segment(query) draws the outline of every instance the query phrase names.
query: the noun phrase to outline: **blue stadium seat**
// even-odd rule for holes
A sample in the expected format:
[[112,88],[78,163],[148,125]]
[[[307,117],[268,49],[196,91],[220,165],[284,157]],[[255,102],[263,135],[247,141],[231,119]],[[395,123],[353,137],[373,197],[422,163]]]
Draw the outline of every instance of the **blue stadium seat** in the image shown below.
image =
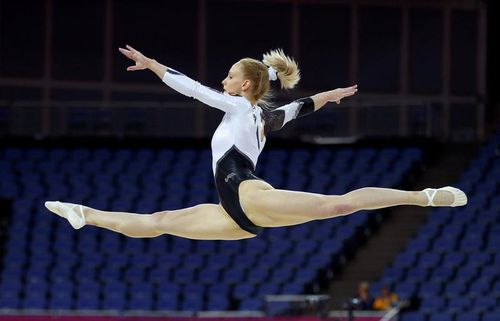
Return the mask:
[[435,268],[432,272],[430,279],[435,282],[447,282],[452,279],[455,275],[455,270],[454,268],[444,267],[445,268],[441,267],[439,268]]
[[228,266],[230,266],[231,258],[231,256],[227,254],[221,253],[215,252],[217,253],[208,256],[207,259],[207,263],[206,265],[211,268],[217,269],[219,270]]
[[156,266],[159,267],[167,267],[165,268],[172,267],[176,267],[180,265],[181,265],[181,261],[182,257],[173,253],[165,252],[166,253],[161,253],[157,256],[156,261]]
[[479,268],[476,264],[470,265],[472,264],[466,263],[468,264],[459,268],[456,275],[460,277],[462,279],[471,280],[476,278],[479,274]]
[[481,316],[479,313],[469,312],[460,312],[462,313],[457,313],[456,316],[455,321],[479,321],[481,320]]
[[255,285],[250,283],[239,283],[241,284],[236,284],[233,291],[233,297],[239,300],[242,300],[249,297],[253,296],[253,294],[255,290]]
[[166,283],[170,278],[170,276],[172,268],[169,266],[156,266],[149,271],[148,279],[151,283],[156,284]]
[[178,305],[180,294],[180,286],[173,284],[165,283],[159,286],[156,292],[157,296],[156,309],[161,310],[174,310],[178,309]]
[[270,271],[268,267],[264,266],[256,266],[256,267],[249,270],[244,281],[254,284],[262,283],[263,282],[267,279],[270,274]]
[[467,282],[463,281],[459,282],[460,281],[453,281],[455,282],[448,283],[445,287],[443,294],[447,297],[456,297],[461,295],[465,293],[468,287]]
[[[258,262],[258,266],[262,266],[267,268],[271,268],[279,264],[281,259],[282,258],[278,255],[274,255],[268,254],[270,255],[264,255],[259,258]],[[272,252],[271,248],[270,251]]]
[[74,278],[76,282],[83,283],[90,282],[96,279],[97,275],[95,266],[94,268],[90,266],[83,265],[79,267],[81,268],[76,269],[74,274]]
[[282,288],[280,294],[288,294],[292,295],[303,294],[304,288],[304,284],[296,280],[296,281],[285,284]]
[[48,303],[48,308],[52,310],[71,310],[73,307],[73,300],[71,296],[65,295],[56,295],[58,296],[53,296]]
[[198,275],[198,281],[202,283],[203,284],[214,284],[218,282],[219,281],[219,277],[221,273],[219,268],[218,267],[214,268],[210,266],[207,267],[209,268],[201,269]]
[[423,253],[420,257],[418,264],[419,266],[426,267],[434,267],[438,265],[440,263],[441,259],[441,255],[440,255],[436,253],[432,253],[428,252],[430,253]]
[[207,310],[212,311],[224,311],[229,309],[230,307],[230,302],[226,296],[222,296],[219,295],[215,296],[210,296],[207,303],[206,308]]
[[173,274],[173,280],[178,284],[187,284],[196,280],[196,273],[195,271],[190,269],[183,268],[181,269],[176,269]]
[[194,251],[193,246],[194,248],[194,241],[193,241],[189,239],[181,238],[177,238],[173,237],[175,238],[171,238],[171,245],[170,250],[178,254],[188,254],[193,252]]
[[413,252],[423,252],[428,251],[429,247],[430,247],[430,243],[429,239],[419,238],[413,238],[407,245],[407,249]]
[[25,295],[24,299],[22,303],[22,308],[25,309],[45,309],[47,306],[47,298],[45,292],[32,291],[30,292],[26,292]]
[[181,303],[181,310],[186,311],[193,311],[195,312],[200,311],[204,309],[204,300],[201,293],[197,295],[194,295],[184,299]]
[[399,281],[403,279],[406,274],[406,269],[401,267],[392,267],[385,269],[384,273],[381,277],[381,281],[382,279],[384,283],[394,283]]
[[157,298],[154,308],[157,310],[162,311],[175,311],[179,309],[180,309],[177,297],[172,297],[160,293]]
[[479,312],[485,312],[493,309],[497,307],[498,307],[498,301],[495,297],[488,295],[489,296],[485,296],[477,297],[475,300],[473,305],[472,306],[473,310]]
[[212,255],[215,253],[217,253],[218,244],[220,244],[216,241],[201,241],[196,243],[196,247],[197,253],[199,253],[203,255]]
[[126,299],[125,294],[121,295],[117,295],[112,297],[106,296],[104,296],[104,298],[101,302],[101,308],[104,310],[123,311],[126,307]]
[[442,290],[442,284],[439,282],[427,282],[421,284],[418,291],[419,296],[424,298],[429,297],[436,297],[440,295]]
[[337,264],[337,259],[333,259],[331,256],[325,255],[320,251],[317,253],[313,254],[308,257],[307,262],[307,266],[310,266],[317,267],[318,270],[327,269]]
[[446,301],[443,297],[439,296],[436,297],[430,296],[428,297],[423,298],[420,304],[420,310],[423,312],[428,314],[443,311],[445,306],[447,302]]
[[477,253],[469,253],[467,257],[467,265],[475,265],[481,267],[490,263],[491,261],[491,254],[486,252],[481,252]]
[[297,271],[296,272],[294,279],[294,281],[303,284],[311,284],[317,277],[317,271],[311,268],[307,268],[309,269],[301,269]]
[[394,266],[404,268],[412,267],[415,263],[418,256],[418,252],[414,251],[407,251],[401,253],[397,255],[394,261]]
[[[297,268],[303,265],[306,259],[304,256],[291,252],[293,253],[289,253],[283,258],[282,263],[282,265],[290,268],[293,269]],[[333,243],[337,244],[337,241]],[[324,242],[322,246],[325,246]]]
[[130,294],[130,298],[127,307],[127,309],[131,310],[150,311],[153,307],[154,304],[153,299],[152,293],[141,293],[131,292]]
[[429,316],[428,321],[453,321],[454,317],[454,315],[450,313],[434,313]]
[[444,257],[442,262],[442,266],[449,268],[455,268],[461,266],[465,261],[466,257],[464,253],[458,252],[450,252],[452,253],[447,253]]
[[484,295],[490,290],[491,286],[491,278],[480,278],[473,282],[469,287],[468,291],[469,295],[479,297],[477,296],[482,296]]
[[415,281],[421,282],[427,280],[427,279],[429,275],[429,269],[426,267],[416,266],[416,267],[409,269],[408,270],[406,276],[406,280]]
[[100,270],[99,277],[100,280],[107,283],[115,282],[119,282],[122,276],[121,270],[121,266],[107,266]]
[[263,298],[267,295],[272,295],[280,293],[281,287],[280,283],[264,283],[259,286],[256,293],[256,297]]
[[207,294],[209,298],[213,296],[218,296],[229,297],[229,293],[231,288],[232,287],[228,285],[223,283],[216,283],[209,286],[208,285],[208,289]]
[[405,281],[405,282],[397,284],[394,289],[394,292],[402,299],[408,299],[413,296],[416,292],[418,287],[416,281]]
[[21,303],[21,299],[19,293],[17,292],[10,292],[0,291],[0,309],[16,309],[20,308]]
[[205,261],[203,256],[198,254],[189,254],[185,256],[184,255],[183,264],[183,265],[190,268],[190,269],[194,269],[204,266]]
[[74,304],[74,308],[78,310],[98,310],[100,307],[100,303],[99,292],[87,291],[83,290],[85,291],[76,292],[79,294],[77,296]]
[[500,320],[500,310],[496,310],[498,311],[493,311],[484,313],[482,319],[482,321],[495,321]]
[[419,312],[405,312],[401,314],[401,316],[400,321],[422,321],[426,320],[426,316],[423,313]]
[[191,297],[199,298],[199,297],[204,295],[205,291],[205,286],[202,285],[197,283],[194,283],[190,284],[186,284],[182,289],[182,295],[183,299],[185,299]]
[[245,270],[241,269],[238,269],[234,267],[230,269],[226,269],[223,274],[223,279],[226,284],[236,284],[243,281],[245,274]]
[[144,268],[139,266],[132,266],[130,267],[124,271],[123,275],[123,279],[127,282],[131,284],[136,284],[144,282],[146,273]]
[[480,277],[486,279],[494,279],[498,277],[500,268],[498,265],[493,265],[489,266],[484,266],[480,274]]
[[[294,273],[295,273],[293,268],[287,267],[283,267],[283,268],[271,270],[271,275],[269,279],[270,282],[276,283],[280,283],[282,284],[287,282],[292,279],[293,279]],[[268,284],[270,283],[266,283],[264,284]]]
[[460,245],[460,249],[466,252],[478,252],[482,250],[484,246],[483,236],[481,235],[472,234],[470,235],[466,235],[466,236],[462,238]]
[[466,312],[471,310],[472,302],[471,298],[465,297],[456,297],[454,298],[449,300],[448,307],[448,311],[451,312],[457,313]]
[[239,306],[239,310],[245,311],[249,311],[262,310],[264,306],[264,304],[263,300],[259,299],[249,298],[242,301]]

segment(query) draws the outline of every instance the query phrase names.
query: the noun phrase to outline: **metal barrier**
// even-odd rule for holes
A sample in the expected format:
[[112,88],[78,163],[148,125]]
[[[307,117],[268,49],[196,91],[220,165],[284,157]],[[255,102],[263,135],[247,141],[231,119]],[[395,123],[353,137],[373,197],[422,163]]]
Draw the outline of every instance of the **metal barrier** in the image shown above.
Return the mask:
[[[123,102],[107,103],[86,101],[74,102],[55,102],[45,105],[40,102],[22,101],[9,104],[0,105],[0,136],[56,137],[73,136],[120,137],[138,137],[203,138],[210,137],[220,121],[222,113],[215,109],[206,107],[195,101],[163,102]],[[413,138],[418,137],[433,138],[440,141],[453,141],[462,142],[481,141],[484,137],[484,105],[475,101],[465,100],[444,104],[438,99],[423,100],[419,98],[405,100],[373,98],[347,101],[339,105],[333,104],[324,108],[319,112],[287,124],[283,130],[272,134],[275,137],[299,139],[318,144],[325,144],[350,142],[363,138]]]
[[265,314],[268,316],[276,316],[280,315],[287,316],[301,316],[305,315],[323,317],[327,317],[331,304],[331,297],[328,295],[267,295],[265,298]]

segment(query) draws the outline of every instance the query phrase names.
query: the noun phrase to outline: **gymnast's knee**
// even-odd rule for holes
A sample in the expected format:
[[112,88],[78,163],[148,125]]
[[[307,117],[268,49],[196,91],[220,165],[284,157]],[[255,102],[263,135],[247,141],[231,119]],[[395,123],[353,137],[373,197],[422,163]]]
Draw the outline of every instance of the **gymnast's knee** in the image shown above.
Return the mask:
[[158,212],[155,212],[151,214],[147,214],[146,217],[147,217],[146,222],[146,228],[152,232],[153,233],[159,235],[164,234],[169,232],[167,230],[169,225],[166,221],[167,215],[169,211],[162,211]]
[[332,216],[343,216],[351,214],[359,210],[359,207],[354,199],[350,197],[344,196],[337,196],[329,198],[329,200],[326,204],[326,215],[331,217]]

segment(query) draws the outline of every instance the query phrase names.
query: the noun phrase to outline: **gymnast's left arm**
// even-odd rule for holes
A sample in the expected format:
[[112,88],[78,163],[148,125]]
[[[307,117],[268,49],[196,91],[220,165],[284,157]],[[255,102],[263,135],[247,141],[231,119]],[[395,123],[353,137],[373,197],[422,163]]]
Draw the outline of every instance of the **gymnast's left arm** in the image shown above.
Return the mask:
[[339,88],[332,90],[319,93],[309,97],[299,99],[266,113],[267,132],[281,129],[285,124],[294,119],[308,115],[322,108],[327,102],[336,102],[338,105],[343,98],[354,95],[357,91],[357,85],[345,88]]
[[357,85],[353,86],[344,88],[339,88],[332,90],[319,93],[314,95],[310,97],[314,102],[314,111],[321,109],[326,103],[331,102],[335,102],[339,105],[342,98],[354,95],[357,91]]

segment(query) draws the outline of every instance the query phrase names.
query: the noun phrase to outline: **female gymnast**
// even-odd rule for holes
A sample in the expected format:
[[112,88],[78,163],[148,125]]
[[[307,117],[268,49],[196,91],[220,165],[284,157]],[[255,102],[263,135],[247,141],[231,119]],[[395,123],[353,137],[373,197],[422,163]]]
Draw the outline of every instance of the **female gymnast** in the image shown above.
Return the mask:
[[132,71],[148,69],[155,73],[165,84],[184,95],[194,98],[209,106],[222,110],[225,114],[212,139],[213,172],[221,204],[201,204],[190,208],[162,211],[150,214],[142,214],[102,211],[81,205],[56,201],[44,203],[48,209],[58,215],[67,219],[74,229],[78,229],[87,224],[105,228],[131,237],[144,238],[168,234],[194,239],[215,240],[234,240],[255,237],[263,228],[295,225],[314,220],[326,219],[350,214],[360,210],[377,209],[400,205],[435,206],[461,206],[467,204],[467,196],[460,190],[449,186],[437,189],[428,188],[421,191],[406,191],[383,188],[368,187],[355,190],[343,195],[325,195],[276,189],[254,175],[255,167],[269,132],[281,129],[289,121],[319,110],[329,102],[339,103],[343,98],[354,95],[357,91],[357,86],[336,89],[319,93],[273,109],[267,103],[270,82],[279,79],[282,88],[293,88],[301,78],[297,64],[281,50],[273,50],[263,55],[263,61],[245,58],[233,64],[222,83],[223,93],[204,86],[179,72],[163,65],[127,45],[118,51],[136,63],[126,69]]

